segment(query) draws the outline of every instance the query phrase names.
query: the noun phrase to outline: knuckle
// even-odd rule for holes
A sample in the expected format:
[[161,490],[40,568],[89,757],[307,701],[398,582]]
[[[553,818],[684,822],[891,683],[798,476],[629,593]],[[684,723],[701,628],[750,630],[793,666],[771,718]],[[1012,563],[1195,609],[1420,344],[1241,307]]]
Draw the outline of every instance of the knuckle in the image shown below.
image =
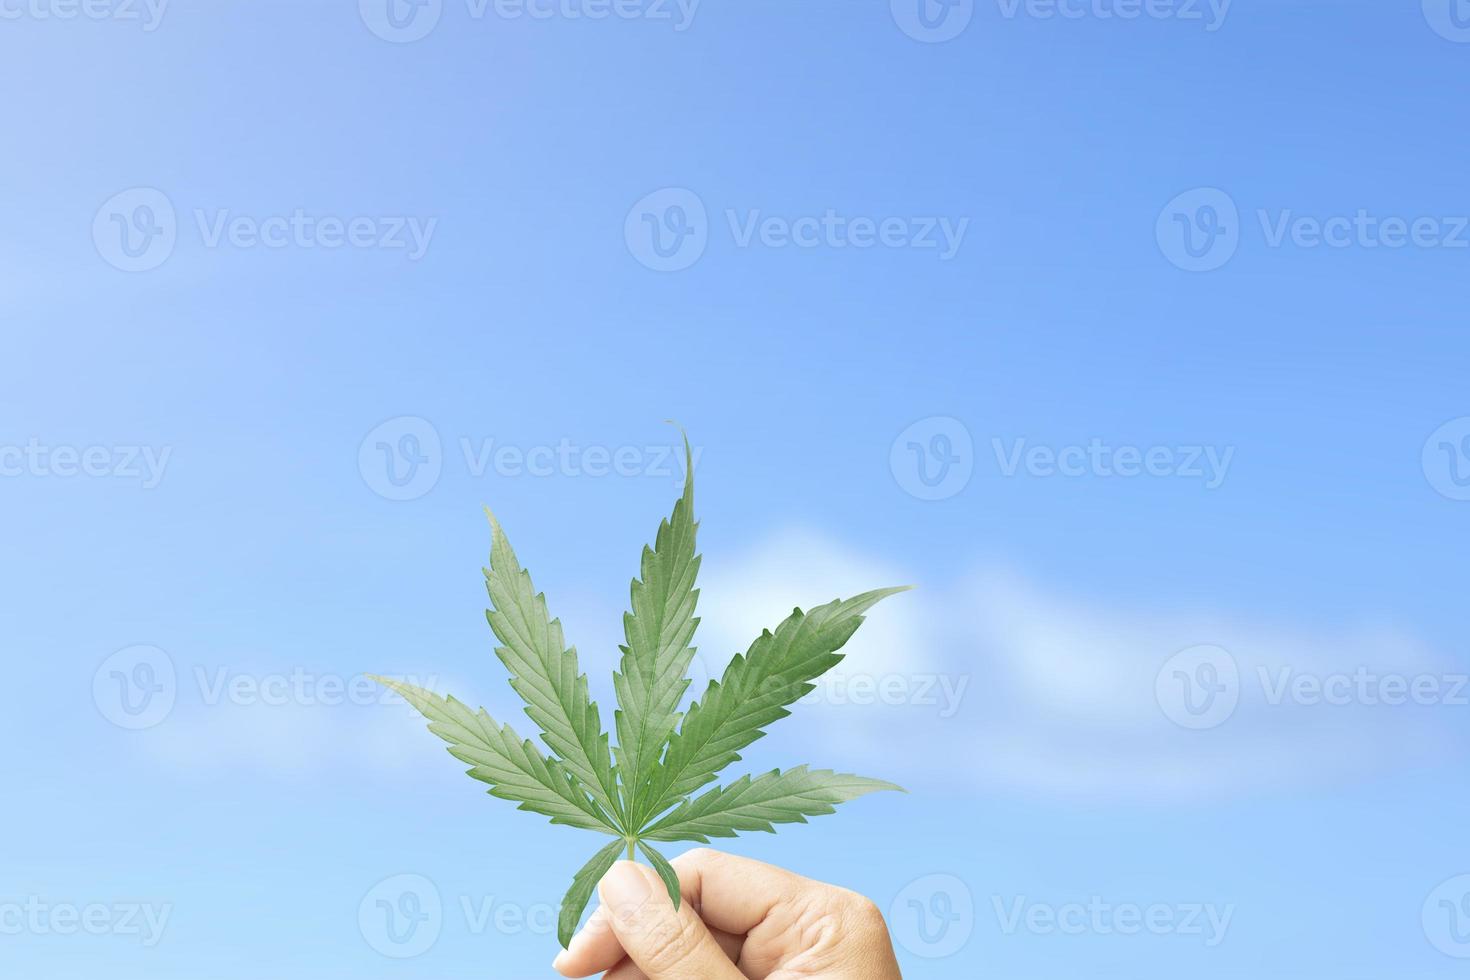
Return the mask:
[[647,965],[655,974],[674,970],[695,958],[700,948],[703,937],[699,925],[683,916],[658,923],[648,934]]
[[851,949],[854,943],[865,943],[873,938],[887,933],[887,925],[884,917],[877,905],[865,896],[842,888],[833,887],[811,898],[802,908],[795,924],[807,947],[818,949]]
[[789,945],[803,950],[803,966],[811,971],[812,976],[840,973],[854,962],[880,957],[888,941],[888,927],[879,907],[866,897],[839,887],[830,886],[810,894],[793,910],[793,917],[782,925],[783,940]]
[[677,866],[706,867],[717,859],[719,852],[709,847],[697,847],[676,858],[672,863]]
[[875,902],[865,896],[849,893],[846,909],[846,916],[854,929],[864,934],[887,932],[887,923],[882,911]]

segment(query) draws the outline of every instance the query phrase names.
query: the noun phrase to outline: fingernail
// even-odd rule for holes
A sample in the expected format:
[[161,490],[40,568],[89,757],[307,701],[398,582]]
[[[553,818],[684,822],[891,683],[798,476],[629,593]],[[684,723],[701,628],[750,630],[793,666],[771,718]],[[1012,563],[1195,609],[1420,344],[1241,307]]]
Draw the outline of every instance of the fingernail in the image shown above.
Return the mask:
[[553,969],[561,972],[563,966],[576,956],[581,946],[593,941],[593,937],[609,928],[604,907],[600,905],[593,913],[581,930],[574,934],[566,949],[559,951],[552,963]]
[[643,905],[653,892],[639,865],[628,861],[620,861],[605,875],[600,884],[599,891],[604,906],[612,912],[621,916],[628,915]]

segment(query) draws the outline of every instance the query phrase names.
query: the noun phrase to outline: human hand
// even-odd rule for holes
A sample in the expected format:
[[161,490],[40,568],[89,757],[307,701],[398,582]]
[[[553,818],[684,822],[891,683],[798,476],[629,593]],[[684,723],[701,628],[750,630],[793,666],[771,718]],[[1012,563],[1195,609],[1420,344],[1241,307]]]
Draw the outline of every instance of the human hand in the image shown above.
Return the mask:
[[604,980],[793,980],[818,976],[831,980],[902,980],[886,925],[879,908],[861,895],[762,863],[706,849],[696,849],[673,861],[684,899],[676,912],[663,884],[652,869],[627,861],[616,863],[599,885],[600,907],[552,965],[566,977],[587,977],[607,970]]

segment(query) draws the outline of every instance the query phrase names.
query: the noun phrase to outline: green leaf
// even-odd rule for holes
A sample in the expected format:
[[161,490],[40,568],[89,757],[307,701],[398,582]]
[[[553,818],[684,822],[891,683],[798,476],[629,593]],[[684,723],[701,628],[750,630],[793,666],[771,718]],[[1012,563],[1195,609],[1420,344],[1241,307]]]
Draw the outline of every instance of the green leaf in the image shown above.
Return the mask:
[[544,595],[535,591],[530,574],[522,569],[497,519],[486,509],[492,528],[491,566],[483,571],[493,608],[485,613],[492,629],[503,645],[495,651],[511,675],[510,684],[526,703],[526,713],[540,727],[545,744],[558,755],[567,770],[609,814],[621,815],[607,735],[603,732],[598,708],[589,698],[586,675],[579,673],[577,651],[565,645],[560,621],[550,617]]
[[645,841],[639,840],[639,847],[663,881],[676,911],[680,908],[682,900],[680,884],[677,873],[667,859]]
[[563,900],[559,913],[558,938],[563,948],[567,948],[575,933],[584,911],[599,882],[621,855],[625,846],[623,841],[615,841],[600,851],[575,875],[571,886]]
[[429,721],[429,730],[449,744],[449,753],[472,767],[467,774],[491,785],[490,795],[520,803],[520,809],[548,816],[553,822],[620,836],[620,831],[570,776],[558,761],[545,759],[531,742],[520,738],[509,725],[498,725],[482,708],[478,713],[452,697],[444,697],[410,684],[375,676],[374,680],[399,693]]
[[694,615],[699,592],[694,586],[700,562],[695,549],[697,525],[693,517],[693,457],[686,437],[686,479],[684,492],[670,518],[661,522],[652,548],[644,546],[640,568],[641,578],[631,582],[631,611],[624,614],[625,642],[620,668],[613,678],[620,708],[615,717],[619,740],[617,755],[630,828],[637,828],[648,814],[641,801],[665,744],[678,722],[678,706],[690,681],[684,676],[695,651],[690,642],[699,621]]
[[765,727],[790,714],[788,707],[815,688],[810,682],[844,659],[838,652],[865,619],[863,615],[879,601],[906,588],[876,590],[814,608],[809,614],[797,609],[772,632],[766,630],[743,656],[737,655],[725,670],[722,680],[712,682],[701,700],[690,708],[650,786],[644,820],[661,812],[714,779],[719,771],[740,758],[739,751],[763,736]]
[[490,561],[484,572],[490,603],[486,618],[499,642],[496,651],[550,755],[480,709],[403,682],[374,677],[414,705],[456,758],[470,765],[469,775],[490,785],[489,793],[561,823],[614,836],[574,877],[560,909],[557,938],[567,947],[599,882],[625,853],[631,861],[640,849],[662,880],[676,909],[683,905],[677,872],[651,841],[708,841],[832,812],[837,804],[874,791],[900,789],[890,783],[801,766],[738,780],[693,796],[814,687],[812,681],[844,659],[840,651],[875,603],[901,589],[880,589],[804,611],[799,609],[735,658],[680,719],[697,619],[699,557],[693,505],[693,452],[685,437],[686,477],[683,493],[641,557],[624,620],[625,639],[615,674],[617,749],[611,747],[578,659],[493,514]]
[[707,843],[709,837],[732,837],[741,832],[759,831],[774,832],[773,823],[805,823],[805,817],[833,813],[835,805],[876,791],[889,790],[902,791],[900,787],[882,781],[801,766],[785,772],[775,770],[754,779],[745,775],[729,786],[715,789],[681,805],[642,834],[650,840],[670,841],[685,840]]

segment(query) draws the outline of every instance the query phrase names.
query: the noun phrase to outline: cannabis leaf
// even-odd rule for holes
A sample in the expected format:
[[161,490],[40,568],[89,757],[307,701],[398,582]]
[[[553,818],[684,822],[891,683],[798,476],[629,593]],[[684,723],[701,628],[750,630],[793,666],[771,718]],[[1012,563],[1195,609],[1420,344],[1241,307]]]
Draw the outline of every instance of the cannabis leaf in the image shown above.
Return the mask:
[[618,759],[626,809],[636,826],[645,816],[647,784],[652,778],[661,751],[678,721],[677,706],[690,682],[685,675],[696,650],[689,644],[699,620],[693,615],[699,592],[693,587],[701,559],[695,553],[696,524],[693,519],[692,459],[686,438],[686,460],[689,466],[684,492],[669,519],[660,523],[653,548],[643,548],[640,580],[634,580],[631,587],[631,611],[624,614],[625,642],[620,670],[613,677],[620,708],[616,715],[619,740]]
[[801,766],[785,772],[776,770],[753,779],[747,774],[729,786],[712,790],[693,800],[687,801],[662,819],[643,831],[645,838],[662,841],[692,841],[708,843],[708,837],[733,837],[743,831],[774,832],[773,823],[805,823],[805,817],[832,813],[836,804],[879,790],[902,790],[898,786],[882,781]]
[[883,598],[903,590],[890,588],[823,605],[804,615],[798,608],[774,632],[764,631],[743,657],[737,654],[720,681],[712,682],[702,701],[692,704],[678,733],[671,740],[666,757],[654,777],[647,816],[660,812],[716,778],[719,771],[740,758],[737,752],[764,735],[762,728],[789,714],[788,706],[815,689],[811,682],[841,661],[840,649],[863,621],[862,614]]
[[598,883],[617,860],[623,852],[624,845],[622,841],[616,841],[598,852],[574,877],[573,883],[564,899],[559,913],[558,934],[563,947],[567,946],[580,920],[582,913]]
[[544,595],[535,592],[529,573],[522,569],[499,523],[487,509],[492,529],[491,566],[483,570],[492,607],[486,614],[493,632],[502,644],[495,652],[511,673],[511,686],[526,702],[526,713],[540,726],[545,743],[560,756],[568,770],[609,814],[620,817],[623,810],[616,804],[617,786],[610,759],[608,736],[603,733],[597,704],[589,702],[586,675],[579,673],[575,648],[565,648],[560,621],[549,617]]
[[449,753],[472,767],[467,774],[491,785],[490,795],[522,803],[519,808],[551,817],[553,822],[622,836],[622,832],[607,819],[560,762],[545,758],[530,741],[521,739],[509,725],[499,725],[482,709],[477,713],[452,697],[443,697],[412,685],[380,677],[372,677],[405,697],[430,723],[429,730],[450,744]]
[[694,796],[814,687],[813,681],[844,659],[839,652],[877,602],[903,589],[880,589],[791,614],[772,631],[764,631],[681,716],[678,710],[690,683],[686,675],[695,651],[698,557],[693,509],[693,455],[685,438],[685,490],[643,554],[624,618],[625,641],[615,678],[617,747],[613,751],[573,649],[492,514],[490,563],[484,571],[491,606],[486,616],[499,644],[495,651],[552,757],[482,710],[397,680],[373,677],[412,703],[454,757],[470,766],[467,774],[490,785],[489,793],[564,824],[617,837],[577,872],[560,910],[558,935],[563,947],[569,943],[599,881],[624,853],[631,861],[640,850],[662,879],[676,908],[681,900],[677,873],[650,842],[706,841],[831,813],[838,804],[875,791],[901,789],[891,783],[802,766],[739,779]]

